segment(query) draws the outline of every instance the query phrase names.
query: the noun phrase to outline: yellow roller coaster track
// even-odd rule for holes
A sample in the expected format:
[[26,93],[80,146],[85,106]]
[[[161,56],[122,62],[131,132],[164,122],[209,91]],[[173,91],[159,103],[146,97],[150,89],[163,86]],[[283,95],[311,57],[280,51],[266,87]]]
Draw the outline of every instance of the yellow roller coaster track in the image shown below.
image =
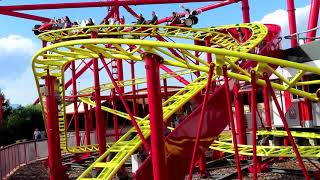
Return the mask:
[[[296,156],[291,146],[257,146],[257,156],[276,157],[296,157]],[[234,149],[232,141],[230,132],[225,132],[220,135],[219,140],[214,141],[214,142],[210,147],[210,149],[228,153],[234,153]],[[315,157],[320,158],[320,146],[298,146],[299,154],[300,152],[301,157]],[[291,131],[292,136],[297,138],[314,139],[320,139],[320,133],[310,132],[303,132]],[[280,130],[273,130],[269,131],[265,130],[256,131],[258,136],[267,136],[271,135],[277,137],[287,137],[287,132]],[[239,154],[242,155],[253,156],[252,149],[253,149],[251,145],[247,145],[239,144],[238,146]]]
[[[159,55],[164,58],[163,64],[167,65],[204,72],[201,76],[178,92],[163,103],[163,116],[165,121],[188,101],[205,87],[207,81],[206,74],[209,68],[208,63],[194,55],[194,51],[208,53],[216,54],[215,69],[215,79],[221,75],[221,66],[226,65],[229,67],[228,76],[238,80],[250,82],[251,80],[249,70],[241,68],[237,63],[238,60],[245,61],[249,59],[257,62],[257,66],[253,69],[257,71],[258,76],[256,80],[257,84],[265,86],[265,82],[260,75],[266,71],[272,73],[284,82],[284,84],[273,82],[271,87],[281,91],[286,90],[294,94],[306,97],[315,101],[319,100],[316,94],[303,91],[296,88],[298,81],[304,74],[309,73],[320,74],[320,69],[310,66],[282,60],[248,53],[264,39],[267,33],[267,28],[261,24],[242,24],[204,29],[197,29],[161,26],[102,26],[86,27],[86,31],[79,29],[68,29],[43,33],[40,38],[55,43],[44,48],[38,51],[33,58],[33,69],[43,109],[44,111],[44,99],[40,93],[39,88],[39,82],[43,77],[47,75],[47,68],[51,76],[56,76],[59,81],[59,95],[61,100],[59,106],[59,123],[61,143],[61,149],[73,152],[85,152],[80,147],[73,151],[67,145],[65,124],[64,77],[64,68],[69,62],[77,60],[86,59],[97,58],[101,55],[108,59],[117,59],[143,61],[139,53],[141,51],[145,51]],[[89,176],[90,171],[97,167],[103,169],[97,176],[98,179],[110,179],[119,169],[125,161],[141,144],[140,138],[136,135],[131,139],[128,137],[137,131],[132,128],[113,145],[86,170],[78,179],[82,179]],[[165,37],[171,37],[204,41],[207,37],[211,38],[211,44],[219,46],[218,48],[191,45],[187,44],[135,39],[122,39],[140,36],[156,37],[158,35]],[[245,28],[251,31],[251,36],[248,41],[240,44],[233,38],[229,35],[218,32],[220,30],[239,27]],[[275,71],[270,65],[274,65],[296,69],[298,70],[293,79],[288,80]],[[149,122],[148,116],[140,120],[138,124],[146,138],[150,135]],[[182,58],[172,55],[169,49],[173,49],[178,50],[183,54]],[[82,39],[89,38],[90,31],[97,31],[99,39]],[[106,162],[102,161],[111,153],[116,154],[110,161]],[[133,45],[136,47],[128,50],[121,45]],[[199,66],[188,61],[189,59],[199,62]],[[318,81],[308,81],[304,84],[310,84],[319,83]],[[113,48],[109,48],[104,45],[113,45]],[[110,112],[119,115],[124,114],[116,112]]]
[[[173,37],[185,39],[191,39],[201,41],[205,41],[209,36],[211,39],[211,44],[230,49],[236,49],[240,51],[252,49],[252,44],[258,44],[254,42],[257,39],[263,39],[267,32],[265,27],[260,25],[239,25],[235,27],[249,27],[252,32],[255,32],[255,36],[241,46],[240,47],[236,40],[228,35],[222,33],[216,32],[216,29],[220,30],[230,28],[236,26],[226,26],[219,28],[203,29],[194,29],[178,27],[158,26],[148,26],[144,25],[136,26],[129,25],[107,26],[93,26],[93,27],[65,29],[44,33],[39,36],[40,39],[53,43],[75,39],[89,38],[92,31],[98,31],[98,37],[113,37],[116,35],[122,38],[131,38],[138,35],[143,37],[147,36],[154,37],[159,35],[167,37]],[[50,53],[43,53],[42,56],[47,61],[53,61],[64,64],[63,58],[69,57],[73,59],[67,60],[68,61],[79,59],[85,59],[86,57],[92,57],[92,55],[88,49],[69,46],[67,50],[61,51],[57,49]],[[90,151],[91,152],[97,150],[97,145],[72,147],[68,147],[67,139],[65,129],[66,129],[64,119],[65,103],[61,101],[59,112],[59,124],[61,145],[61,149],[73,153],[82,153]],[[52,75],[56,75],[59,81],[59,87],[60,99],[64,100],[63,74],[59,70],[56,65],[49,67],[50,73]],[[48,65],[39,63],[39,64],[33,68],[40,70],[35,73],[36,78],[39,79],[46,75],[45,69],[49,66]],[[124,113],[110,109],[106,107],[103,107],[104,110],[107,110],[127,119],[128,115]],[[110,57],[106,54],[109,50],[110,55],[114,54],[119,56],[119,51],[110,48],[106,51],[102,50],[105,57]],[[178,57],[171,55],[171,53],[167,51],[159,49],[163,53],[177,60],[184,61]],[[190,54],[190,58],[200,62],[208,66],[206,62]],[[44,98],[40,98],[42,106],[44,112],[45,107]],[[93,105],[89,98],[82,98],[82,100]],[[135,54],[139,49],[135,48],[128,54]],[[127,50],[120,48],[122,52],[128,55]],[[102,89],[109,86],[114,87],[111,84],[102,86]],[[86,93],[87,88],[79,93]],[[136,57],[131,56],[133,60]]]

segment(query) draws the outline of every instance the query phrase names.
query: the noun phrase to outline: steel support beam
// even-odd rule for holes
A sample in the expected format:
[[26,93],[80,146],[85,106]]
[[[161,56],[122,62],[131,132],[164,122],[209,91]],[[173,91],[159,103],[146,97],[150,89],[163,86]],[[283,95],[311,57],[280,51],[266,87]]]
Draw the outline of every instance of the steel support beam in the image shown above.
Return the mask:
[[263,74],[265,82],[266,80],[266,85],[272,97],[277,109],[284,126],[285,129],[287,133],[287,136],[295,153],[299,164],[302,170],[306,180],[309,180],[310,178],[303,162],[297,147],[295,143],[286,120],[284,112],[281,109],[280,105],[274,92],[272,88],[271,83],[269,79],[269,75],[266,73]]
[[247,144],[246,133],[246,128],[245,123],[246,119],[244,113],[244,107],[243,98],[242,94],[239,93],[239,84],[240,83],[236,82],[233,87],[234,87],[234,101],[236,120],[237,130],[239,138],[239,143],[242,144]]
[[[294,0],[287,0],[287,7],[288,17],[289,27],[290,35],[297,33],[296,23],[295,8]],[[291,47],[294,47],[298,45],[298,41],[297,36],[291,36]]]
[[[319,10],[320,6],[320,1],[318,0],[312,0],[310,9],[308,25],[308,30],[310,30],[316,28],[318,23]],[[314,38],[316,35],[317,30],[316,29],[308,32],[307,33],[306,38],[307,38],[306,42],[309,42],[314,41]]]
[[149,106],[150,116],[151,141],[151,151],[153,170],[153,176],[154,180],[164,180],[168,179],[167,169],[165,157],[164,141],[163,130],[163,120],[162,101],[160,81],[160,62],[162,58],[154,54],[147,53],[142,56],[145,61],[148,95]]
[[246,23],[250,23],[250,17],[249,4],[248,0],[242,0],[242,6],[243,22]]
[[253,180],[257,180],[258,164],[257,152],[256,137],[257,126],[256,121],[256,73],[253,69],[251,72],[251,106],[252,126],[252,135],[253,157]]
[[206,111],[208,98],[209,98],[209,94],[211,85],[214,68],[214,64],[211,64],[210,67],[208,74],[208,81],[206,87],[206,89],[202,106],[200,117],[198,123],[198,128],[195,143],[194,145],[192,157],[190,165],[189,172],[188,180],[192,180],[193,172],[194,167],[196,158],[198,158],[202,156],[198,154],[200,153],[197,153],[199,141],[200,141],[200,137],[202,129],[204,116]]
[[183,3],[198,2],[203,2],[222,1],[220,0],[122,0],[120,1],[107,1],[87,2],[73,2],[65,3],[45,4],[47,3],[41,4],[34,4],[20,5],[4,6],[0,6],[0,10],[13,11],[32,10],[36,10],[57,9],[78,8],[100,7],[113,6],[135,5],[159,4]]
[[91,143],[91,139],[90,136],[92,124],[91,120],[89,116],[89,112],[90,113],[88,108],[88,104],[84,103],[83,102],[84,110],[84,115],[85,127],[86,143],[88,145],[92,144]]
[[263,86],[263,93],[264,107],[265,113],[266,123],[266,127],[267,129],[271,129],[272,128],[271,115],[270,107],[269,96],[268,90],[266,86]]
[[[99,59],[95,58],[91,61],[93,61],[93,65],[94,83],[94,88],[95,92],[94,94],[95,98],[95,102],[96,106],[95,108],[96,128],[97,136],[99,147],[99,155],[101,156],[106,150],[106,133],[104,120],[102,111],[101,106],[100,92],[100,88],[99,71],[98,60]],[[96,38],[97,36],[97,32],[92,32],[92,38]]]
[[232,139],[234,147],[235,153],[236,164],[238,175],[238,180],[242,180],[241,166],[240,161],[238,147],[236,134],[234,122],[233,116],[232,105],[232,100],[229,85],[229,81],[227,71],[228,70],[226,65],[224,65],[223,68],[224,83],[226,96],[227,100],[228,110],[229,120],[229,124],[231,128],[232,134]]
[[24,13],[12,11],[9,11],[2,9],[0,10],[0,14],[5,15],[21,18],[26,19],[38,21],[43,22],[49,22],[50,20],[50,18],[43,17],[35,15],[32,15]]
[[78,103],[77,92],[77,88],[75,72],[76,72],[75,61],[73,61],[71,62],[72,80],[72,89],[73,94],[74,98],[73,96],[74,114],[73,117],[74,121],[75,133],[76,145],[79,146],[80,146],[80,137],[79,130],[78,111]]
[[60,146],[59,128],[58,123],[58,108],[57,101],[55,96],[55,92],[54,88],[56,79],[55,77],[49,75],[49,71],[48,70],[48,74],[45,78],[45,84],[47,88],[46,105],[46,115],[48,143],[48,157],[50,173],[50,180],[66,179],[66,175],[63,169],[62,164]]

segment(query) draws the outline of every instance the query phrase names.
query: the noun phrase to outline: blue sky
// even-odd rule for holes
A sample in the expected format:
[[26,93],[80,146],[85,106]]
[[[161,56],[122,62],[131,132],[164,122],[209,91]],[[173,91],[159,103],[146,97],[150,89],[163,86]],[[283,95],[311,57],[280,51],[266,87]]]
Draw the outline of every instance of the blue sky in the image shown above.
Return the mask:
[[[33,53],[40,48],[41,42],[33,35],[32,28],[38,22],[13,17],[0,15],[0,21],[3,26],[0,29],[0,87],[10,99],[12,103],[19,104],[31,104],[37,95],[31,70],[31,58]],[[265,23],[276,23],[282,26],[284,35],[287,35],[286,14],[286,0],[250,0],[251,21],[261,21]],[[241,8],[241,2],[204,13],[199,16],[199,23],[196,27],[204,27],[228,24],[241,23],[242,19]],[[31,11],[31,13],[48,17],[61,17],[67,15],[74,20],[80,20],[92,17],[99,22],[106,12],[106,8],[83,8],[81,9],[51,10],[43,11]],[[152,10],[156,11],[159,17],[164,17],[170,15],[172,11],[182,11],[178,4],[165,5],[137,6],[131,6],[136,12],[144,14],[146,18],[150,17]],[[297,18],[299,30],[306,30],[307,19],[308,15],[308,6],[311,0],[296,0],[295,4],[297,9]],[[0,5],[13,5],[27,3],[44,3],[43,0],[22,1],[20,0],[1,0]],[[183,5],[192,9],[206,5],[211,3],[191,3]],[[126,12],[121,11],[126,18],[127,23],[131,23],[135,19],[128,17]],[[62,1],[45,0],[45,3],[53,3]],[[71,0],[62,2],[76,2]]]

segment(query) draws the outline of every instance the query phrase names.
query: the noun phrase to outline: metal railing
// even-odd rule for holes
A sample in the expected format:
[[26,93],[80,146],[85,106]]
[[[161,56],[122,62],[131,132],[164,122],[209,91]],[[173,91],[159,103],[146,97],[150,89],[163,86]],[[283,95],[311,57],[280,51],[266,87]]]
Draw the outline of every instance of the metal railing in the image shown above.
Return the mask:
[[[13,144],[6,146],[0,148],[0,179],[5,179],[9,177],[11,175],[18,169],[23,166],[29,163],[33,162],[37,160],[43,159],[48,157],[47,140],[48,139],[42,139],[40,140],[34,140],[23,142]],[[74,132],[68,132],[68,138],[70,143],[75,144]],[[91,141],[94,145],[96,142],[96,138],[95,131],[92,131],[90,135],[91,139]],[[81,131],[80,133],[81,139],[84,139],[85,135],[85,131]],[[84,143],[84,141],[81,142]]]
[[[303,44],[307,42],[305,41],[309,39],[315,40],[320,39],[320,36],[318,36],[310,38],[305,37],[305,35],[303,34],[305,34],[312,31],[318,31],[316,30],[320,29],[320,26],[313,28],[305,31],[299,32],[285,36],[283,37],[286,39],[297,39],[299,44]],[[304,37],[300,37],[303,35],[304,35]]]
[[0,148],[0,177],[1,179],[5,179],[8,175],[12,174],[15,170],[31,162],[42,158],[46,158],[48,156],[47,149],[47,141],[48,140],[45,139],[41,140],[34,140],[25,142],[17,143],[3,147]]
[[[0,147],[0,179],[7,179],[11,175],[18,169],[23,166],[35,161],[49,157],[48,156],[47,139],[42,139],[40,140],[34,140],[22,142],[17,143],[2,147]],[[68,141],[70,146],[75,146],[75,132],[67,132]],[[108,142],[113,142],[114,140],[113,135],[113,130],[108,128],[107,133],[108,137],[107,138]],[[91,144],[96,144],[97,142],[96,135],[95,131],[91,131],[90,136]],[[81,146],[85,143],[84,138],[85,140],[85,131],[80,131]],[[121,135],[124,132],[128,131],[128,126],[120,132]]]

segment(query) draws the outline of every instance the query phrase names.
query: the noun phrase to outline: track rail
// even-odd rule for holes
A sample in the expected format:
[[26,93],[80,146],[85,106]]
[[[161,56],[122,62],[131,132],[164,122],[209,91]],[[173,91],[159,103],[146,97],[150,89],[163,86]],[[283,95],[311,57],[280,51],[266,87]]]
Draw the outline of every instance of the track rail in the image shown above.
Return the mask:
[[[257,146],[257,156],[272,157],[296,157],[292,147],[290,146]],[[225,132],[220,135],[219,140],[214,141],[214,142],[210,147],[210,149],[228,153],[234,153],[232,140],[230,132]],[[298,146],[299,154],[300,152],[301,157],[312,158],[310,157],[320,158],[320,146]],[[291,131],[292,136],[297,138],[314,139],[320,139],[320,133],[309,132],[305,132]],[[287,137],[286,131],[276,130],[268,131],[262,130],[257,132],[257,136],[268,136],[270,135],[278,137]],[[248,145],[238,144],[239,153],[240,155],[253,156],[252,149],[253,149],[252,145]]]

